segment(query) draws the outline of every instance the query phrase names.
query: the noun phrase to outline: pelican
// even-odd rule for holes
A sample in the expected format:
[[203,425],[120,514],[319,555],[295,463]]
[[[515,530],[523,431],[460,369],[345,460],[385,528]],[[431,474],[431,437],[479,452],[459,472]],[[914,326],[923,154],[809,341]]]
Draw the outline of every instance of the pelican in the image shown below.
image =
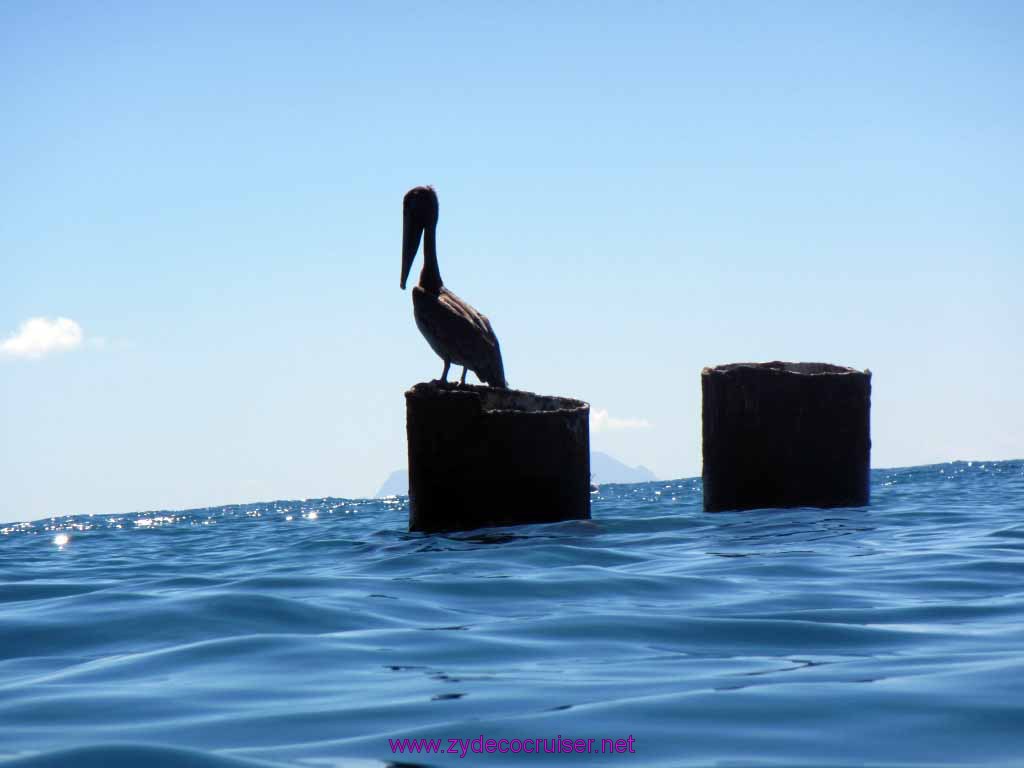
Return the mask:
[[443,360],[444,366],[440,381],[446,382],[451,362],[463,366],[460,384],[464,385],[467,369],[472,370],[481,381],[496,387],[507,388],[499,343],[487,318],[444,286],[438,267],[435,238],[439,207],[436,193],[431,186],[419,186],[406,193],[403,203],[403,230],[401,288],[404,288],[422,236],[424,261],[418,284],[412,291],[414,314],[417,326],[432,348]]

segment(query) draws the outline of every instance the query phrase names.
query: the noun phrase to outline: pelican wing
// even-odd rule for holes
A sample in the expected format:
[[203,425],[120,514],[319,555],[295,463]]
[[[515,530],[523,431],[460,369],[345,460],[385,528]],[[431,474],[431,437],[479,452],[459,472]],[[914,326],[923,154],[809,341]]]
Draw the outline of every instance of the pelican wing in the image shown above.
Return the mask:
[[491,346],[497,346],[497,340],[488,318],[473,307],[446,288],[442,288],[439,298],[440,303],[452,312],[469,321],[475,328],[478,334]]

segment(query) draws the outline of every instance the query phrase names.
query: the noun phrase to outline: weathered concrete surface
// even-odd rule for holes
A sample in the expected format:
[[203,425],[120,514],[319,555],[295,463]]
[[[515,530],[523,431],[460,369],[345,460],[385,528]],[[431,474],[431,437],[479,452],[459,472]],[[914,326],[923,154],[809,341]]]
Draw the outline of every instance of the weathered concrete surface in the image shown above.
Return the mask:
[[479,386],[434,383],[419,383],[406,393],[409,476],[410,531],[434,532],[590,518],[589,447],[589,404],[574,399],[542,396],[527,392]]
[[802,506],[827,507],[868,505],[869,500],[871,372],[820,363],[740,363],[703,369],[701,376],[703,407],[703,498],[705,511]]

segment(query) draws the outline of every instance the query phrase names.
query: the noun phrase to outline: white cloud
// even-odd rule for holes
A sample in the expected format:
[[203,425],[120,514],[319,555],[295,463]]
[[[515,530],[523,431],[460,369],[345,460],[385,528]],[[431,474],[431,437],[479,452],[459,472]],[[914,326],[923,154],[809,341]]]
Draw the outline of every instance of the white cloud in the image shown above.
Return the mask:
[[590,413],[590,429],[594,432],[639,429],[646,429],[651,427],[650,423],[647,419],[629,418],[619,418],[611,417],[606,409],[592,409]]
[[37,317],[25,321],[17,331],[0,344],[0,352],[9,356],[27,358],[38,358],[53,352],[73,349],[83,342],[83,330],[75,321],[61,316],[53,320],[43,317]]

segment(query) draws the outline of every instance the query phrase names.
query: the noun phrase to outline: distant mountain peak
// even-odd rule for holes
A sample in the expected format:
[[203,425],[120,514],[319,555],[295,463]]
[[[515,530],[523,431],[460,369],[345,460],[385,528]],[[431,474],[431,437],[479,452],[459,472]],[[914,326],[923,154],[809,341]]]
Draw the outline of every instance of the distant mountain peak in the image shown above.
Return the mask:
[[596,484],[617,483],[638,483],[656,481],[657,477],[649,469],[642,465],[631,467],[606,453],[598,451],[591,451],[591,482]]
[[390,474],[377,492],[375,496],[377,498],[392,496],[408,495],[408,471],[405,469],[397,469]]
[[[657,477],[646,467],[642,465],[631,467],[606,453],[598,451],[591,451],[591,482],[596,484],[619,483],[638,483],[656,481]],[[376,498],[404,495],[408,495],[408,473],[406,469],[397,469],[389,475],[375,495]]]

